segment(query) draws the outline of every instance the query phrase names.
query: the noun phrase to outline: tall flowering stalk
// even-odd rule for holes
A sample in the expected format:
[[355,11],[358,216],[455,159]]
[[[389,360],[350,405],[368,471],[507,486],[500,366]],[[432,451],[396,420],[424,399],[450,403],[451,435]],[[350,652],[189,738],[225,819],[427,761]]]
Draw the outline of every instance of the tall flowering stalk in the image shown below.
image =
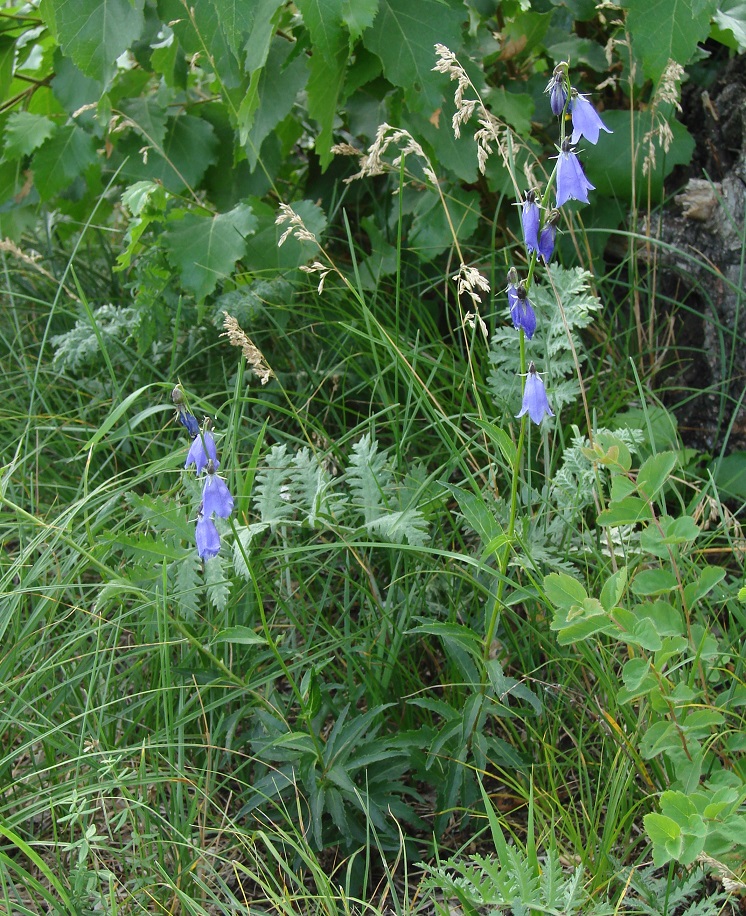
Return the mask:
[[[516,269],[510,267],[506,290],[511,321],[518,332],[520,371],[523,382],[521,410],[515,415],[521,421],[511,480],[510,513],[505,547],[500,558],[500,572],[494,604],[487,621],[484,646],[484,660],[488,660],[500,613],[518,510],[518,483],[529,420],[537,425],[554,416],[544,382],[533,361],[527,363],[526,342],[532,340],[538,324],[538,319],[529,297],[537,262],[548,264],[553,256],[561,207],[571,200],[589,203],[589,192],[596,190],[585,175],[576,147],[582,138],[593,144],[597,143],[601,132],[610,132],[587,97],[578,93],[570,84],[568,63],[562,62],[555,68],[546,88],[552,113],[560,120],[556,162],[543,193],[532,187],[520,200],[522,229],[528,261],[527,276],[521,280]],[[490,115],[465,71],[450,50],[442,45],[435,45],[438,62],[434,69],[447,74],[458,83],[454,99],[456,110],[452,125],[457,138],[465,123],[477,112],[480,126],[475,135],[480,171],[484,172],[487,157],[495,144],[505,160],[517,191],[517,187],[498,122]],[[567,137],[565,120],[569,114],[572,122],[572,135]],[[554,207],[549,206],[554,192]]]
[[203,561],[210,559],[219,553],[221,542],[214,518],[228,518],[233,510],[234,502],[226,482],[216,474],[220,464],[209,418],[205,418],[202,429],[194,416],[187,410],[182,390],[178,386],[173,389],[172,396],[179,420],[193,438],[185,462],[185,470],[193,466],[203,482],[202,500],[197,515],[195,530],[195,540],[198,554]]

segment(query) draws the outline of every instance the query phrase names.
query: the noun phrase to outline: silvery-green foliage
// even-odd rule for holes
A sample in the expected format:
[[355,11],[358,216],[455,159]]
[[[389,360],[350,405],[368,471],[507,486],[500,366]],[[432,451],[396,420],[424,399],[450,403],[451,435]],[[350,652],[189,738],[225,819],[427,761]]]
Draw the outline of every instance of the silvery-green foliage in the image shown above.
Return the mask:
[[630,909],[634,912],[643,913],[649,916],[662,916],[666,913],[676,913],[682,916],[717,916],[723,912],[727,894],[719,892],[706,897],[705,890],[706,872],[700,868],[674,875],[672,880],[667,873],[662,874],[660,869],[652,866],[644,869],[632,869],[628,880],[635,896],[630,902]]
[[[52,366],[57,370],[76,373],[100,360],[103,349],[107,352],[113,364],[129,368],[136,363],[137,336],[142,315],[138,309],[105,304],[93,311],[93,323],[88,315],[81,316],[72,329],[62,334],[52,337],[51,342],[56,350]],[[151,363],[157,363],[162,355],[169,351],[163,343],[154,347],[148,357]]]
[[367,433],[354,445],[345,477],[352,494],[355,507],[362,515],[366,526],[374,522],[383,514],[391,497],[392,471],[388,466],[386,452],[379,452],[377,443]]
[[262,467],[256,473],[256,488],[253,501],[262,523],[274,529],[279,524],[288,520],[293,514],[293,506],[290,499],[289,470],[293,457],[287,450],[287,446],[283,444],[272,447]]
[[348,465],[343,475],[335,478],[328,469],[326,456],[305,447],[292,454],[284,444],[272,447],[257,475],[253,503],[259,521],[237,528],[233,554],[234,568],[239,575],[249,578],[249,571],[246,562],[254,539],[268,530],[275,532],[280,526],[285,538],[291,530],[307,528],[343,533],[347,542],[357,532],[367,540],[378,538],[383,543],[406,543],[420,547],[426,542],[427,522],[417,501],[424,484],[421,471],[416,468],[400,484],[395,482],[395,470],[387,451],[380,451],[376,442],[367,434],[353,446]]
[[[582,451],[590,446],[588,437],[580,432],[577,426],[572,425],[573,434],[570,445],[563,451],[561,464],[553,475],[549,496],[550,504],[566,523],[575,524],[579,514],[594,503],[594,494],[597,490],[599,475],[606,478],[607,472],[599,464],[595,469],[593,464]],[[613,435],[622,441],[628,448],[631,454],[636,454],[646,438],[642,430],[634,429],[619,429],[613,431]],[[600,428],[596,433],[611,433],[606,428]]]
[[[549,849],[540,868],[536,869],[525,850],[510,845],[499,858],[475,854],[466,858],[457,857],[428,870],[427,887],[458,903],[463,912],[525,916],[540,912],[601,916],[612,913],[614,908],[605,903],[593,903],[583,884],[583,868],[579,866],[569,872],[560,867],[558,851]],[[449,904],[436,903],[437,911],[444,914],[452,911]]]
[[[591,324],[602,303],[592,292],[589,285],[591,274],[580,268],[567,269],[557,264],[549,264],[547,281],[532,286],[530,296],[538,319],[536,332],[527,344],[527,355],[542,354],[542,374],[552,408],[556,414],[565,405],[575,402],[580,392],[576,369],[568,336],[569,328],[581,367],[584,361],[581,344],[577,332]],[[515,329],[511,326],[505,299],[506,323],[495,330],[491,340],[489,357],[492,367],[488,381],[491,392],[498,403],[505,404],[514,415],[520,403],[520,360]],[[565,321],[558,305],[558,301],[563,305]]]
[[226,578],[225,557],[220,553],[205,562],[204,567],[208,598],[211,604],[220,611],[225,610],[230,592],[230,581]]

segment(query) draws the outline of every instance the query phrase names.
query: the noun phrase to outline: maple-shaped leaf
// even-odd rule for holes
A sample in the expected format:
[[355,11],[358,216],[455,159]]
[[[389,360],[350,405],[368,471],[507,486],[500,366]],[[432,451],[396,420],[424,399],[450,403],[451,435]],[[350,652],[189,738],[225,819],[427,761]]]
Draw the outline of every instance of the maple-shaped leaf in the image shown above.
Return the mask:
[[180,273],[182,285],[193,294],[197,300],[202,300],[214,290],[220,281],[230,276],[237,261],[244,256],[246,249],[246,237],[254,233],[258,222],[251,208],[245,204],[238,204],[232,211],[211,217],[189,212],[181,219],[173,223],[165,233],[165,248],[170,262]]
[[8,158],[20,158],[30,154],[50,138],[56,128],[54,122],[46,116],[24,111],[19,111],[9,114],[5,130],[5,137],[4,156]]

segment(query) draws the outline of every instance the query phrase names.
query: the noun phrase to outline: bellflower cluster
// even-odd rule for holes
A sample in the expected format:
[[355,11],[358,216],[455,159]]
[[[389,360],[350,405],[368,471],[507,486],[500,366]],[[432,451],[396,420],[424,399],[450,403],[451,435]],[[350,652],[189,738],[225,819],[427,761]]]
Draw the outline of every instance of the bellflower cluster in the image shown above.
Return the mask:
[[172,393],[172,399],[177,410],[177,417],[193,439],[185,463],[185,469],[194,465],[197,475],[203,475],[203,488],[202,499],[196,523],[195,538],[198,553],[201,559],[205,560],[216,556],[220,549],[220,536],[213,517],[228,518],[233,509],[234,502],[226,483],[216,472],[220,465],[210,422],[207,418],[201,431],[197,420],[186,408],[180,387],[175,387]]
[[[604,123],[587,97],[578,93],[569,83],[568,63],[562,62],[556,67],[546,88],[552,113],[560,119],[560,140],[556,166],[549,184],[555,183],[556,207],[546,212],[550,188],[542,196],[536,188],[528,190],[521,205],[521,220],[526,251],[529,256],[529,271],[525,280],[519,280],[516,268],[509,268],[507,294],[511,319],[515,328],[521,332],[521,359],[524,366],[523,336],[531,341],[537,327],[537,317],[528,295],[537,260],[541,259],[547,266],[554,252],[560,208],[570,200],[589,203],[588,192],[596,189],[586,177],[575,149],[576,144],[583,138],[593,145],[597,143],[601,131],[612,133]],[[546,417],[554,416],[548,401],[544,383],[533,362],[530,362],[525,378],[522,407],[517,417],[528,416],[537,426]],[[568,113],[572,121],[572,135],[566,136],[565,119]]]

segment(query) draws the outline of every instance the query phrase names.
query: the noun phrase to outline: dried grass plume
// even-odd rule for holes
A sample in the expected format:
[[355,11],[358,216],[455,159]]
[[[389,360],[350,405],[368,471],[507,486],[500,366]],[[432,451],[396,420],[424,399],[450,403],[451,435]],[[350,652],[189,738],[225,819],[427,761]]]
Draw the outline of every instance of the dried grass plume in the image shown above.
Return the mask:
[[227,330],[220,336],[226,336],[232,345],[240,347],[243,354],[257,378],[265,385],[274,375],[261,352],[240,326],[234,317],[224,311],[223,327]]

